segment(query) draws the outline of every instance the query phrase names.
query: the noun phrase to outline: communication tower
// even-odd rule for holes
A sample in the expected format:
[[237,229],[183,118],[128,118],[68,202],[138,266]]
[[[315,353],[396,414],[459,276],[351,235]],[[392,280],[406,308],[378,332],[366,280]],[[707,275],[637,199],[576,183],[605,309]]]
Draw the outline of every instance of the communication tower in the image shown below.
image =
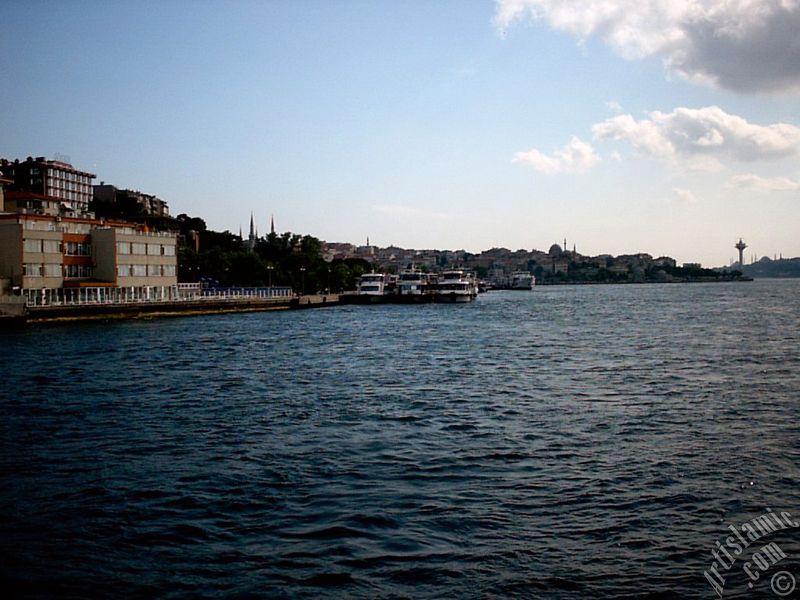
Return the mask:
[[744,266],[743,259],[743,252],[747,247],[747,245],[743,242],[741,238],[740,239],[734,246],[738,251],[739,253],[739,264],[740,266]]

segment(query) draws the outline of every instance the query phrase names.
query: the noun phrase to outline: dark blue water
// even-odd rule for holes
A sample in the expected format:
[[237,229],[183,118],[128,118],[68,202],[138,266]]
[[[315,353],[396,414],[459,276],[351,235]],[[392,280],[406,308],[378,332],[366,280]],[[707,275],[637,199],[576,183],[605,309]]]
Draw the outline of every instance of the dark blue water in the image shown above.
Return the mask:
[[[792,512],[800,521],[800,281],[758,281],[745,284],[555,287],[484,294],[472,305],[375,306],[68,326],[39,326],[0,335],[0,571],[5,589],[21,597],[329,598],[712,598],[716,595],[702,573],[711,565],[714,542],[767,508]],[[800,529],[773,534],[789,557],[782,564],[800,578]],[[751,591],[737,565],[724,586],[736,598],[769,593],[769,572]]]

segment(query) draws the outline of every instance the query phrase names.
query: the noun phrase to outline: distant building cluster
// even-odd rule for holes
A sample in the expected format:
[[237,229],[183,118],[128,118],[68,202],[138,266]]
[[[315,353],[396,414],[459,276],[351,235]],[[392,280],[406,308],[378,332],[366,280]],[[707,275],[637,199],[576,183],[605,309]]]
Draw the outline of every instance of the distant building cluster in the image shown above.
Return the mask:
[[586,256],[578,253],[574,245],[571,251],[555,243],[547,251],[518,249],[494,248],[476,254],[461,250],[424,250],[406,249],[394,246],[380,248],[369,244],[368,240],[364,247],[345,243],[323,243],[323,256],[327,261],[359,258],[371,263],[379,270],[398,272],[411,266],[431,271],[439,271],[450,268],[459,268],[475,270],[489,283],[501,287],[509,285],[514,273],[525,272],[533,274],[540,281],[557,280],[589,281],[603,279],[639,281],[654,278],[667,281],[672,277],[669,272],[676,267],[675,259],[665,256],[654,258],[648,254]]
[[116,205],[121,208],[128,208],[136,207],[143,216],[168,217],[169,213],[167,202],[153,195],[147,194],[137,191],[126,189],[120,189],[115,186],[101,182],[101,184],[93,186],[93,198],[95,205],[102,204],[112,207]]
[[93,186],[94,174],[76,168],[64,161],[29,157],[25,160],[0,159],[0,277],[3,289],[58,289],[66,287],[163,287],[177,284],[177,237],[174,233],[152,231],[146,223],[134,223],[123,218],[97,216],[94,209],[100,205],[106,214],[163,217],[169,215],[167,203],[154,196],[105,184]]

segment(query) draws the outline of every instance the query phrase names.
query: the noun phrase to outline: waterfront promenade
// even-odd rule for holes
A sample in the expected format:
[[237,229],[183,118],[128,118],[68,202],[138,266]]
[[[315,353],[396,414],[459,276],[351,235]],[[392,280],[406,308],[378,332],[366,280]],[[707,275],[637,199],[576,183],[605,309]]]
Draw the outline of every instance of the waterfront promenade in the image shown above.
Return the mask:
[[36,323],[66,321],[127,319],[266,311],[298,308],[311,308],[339,304],[339,295],[297,295],[288,287],[256,288],[203,288],[194,284],[180,284],[176,286],[153,288],[91,288],[23,290],[20,296],[7,296],[0,299],[0,321]]

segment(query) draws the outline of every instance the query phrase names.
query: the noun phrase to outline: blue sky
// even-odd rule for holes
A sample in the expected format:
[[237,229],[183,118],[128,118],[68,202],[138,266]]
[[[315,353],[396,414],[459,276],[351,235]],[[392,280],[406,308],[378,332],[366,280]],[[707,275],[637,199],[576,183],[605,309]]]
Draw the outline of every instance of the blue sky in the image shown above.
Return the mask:
[[0,157],[64,154],[102,181],[158,195],[168,201],[172,212],[203,216],[212,228],[237,232],[253,211],[262,232],[274,213],[277,229],[311,234],[326,240],[410,247],[479,250],[497,246],[544,249],[564,237],[583,254],[645,252],[713,265],[728,264],[740,235],[751,247],[746,254],[800,256],[800,87],[799,6],[795,0],[738,0],[635,3],[631,0],[526,0],[427,2],[175,2],[28,2],[5,7],[0,43],[6,66],[0,91]]

